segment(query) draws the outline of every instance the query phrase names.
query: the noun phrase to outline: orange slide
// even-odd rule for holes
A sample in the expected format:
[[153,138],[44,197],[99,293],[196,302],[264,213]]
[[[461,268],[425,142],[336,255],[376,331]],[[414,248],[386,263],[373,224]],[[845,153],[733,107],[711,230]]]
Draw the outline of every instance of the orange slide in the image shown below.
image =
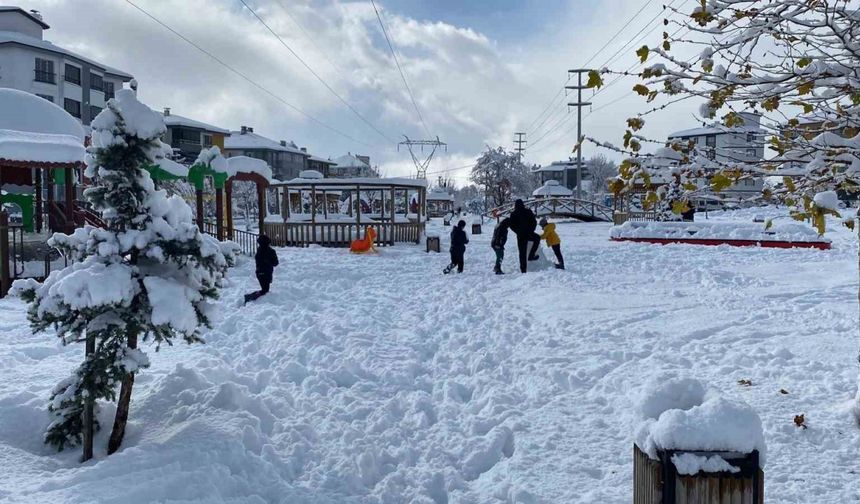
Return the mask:
[[350,245],[350,252],[355,253],[377,252],[374,246],[374,241],[377,235],[375,230],[370,227],[366,227],[365,232],[365,237],[362,239],[353,240]]

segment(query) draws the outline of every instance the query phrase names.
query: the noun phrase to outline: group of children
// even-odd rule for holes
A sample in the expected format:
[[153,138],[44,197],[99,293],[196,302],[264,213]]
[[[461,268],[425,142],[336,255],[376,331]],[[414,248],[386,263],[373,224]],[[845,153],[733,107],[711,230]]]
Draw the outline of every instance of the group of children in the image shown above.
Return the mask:
[[[555,223],[549,223],[544,216],[539,223],[542,229],[540,234],[532,232],[522,241],[523,245],[529,241],[535,242],[527,260],[532,261],[538,259],[536,253],[539,240],[545,240],[548,247],[552,249],[557,260],[555,267],[559,269],[565,269],[563,256],[561,252],[560,239],[555,229]],[[466,221],[460,220],[451,232],[451,244],[450,248],[451,262],[442,272],[448,274],[456,268],[458,273],[462,273],[464,269],[464,258],[466,247],[469,241],[465,231]],[[495,253],[496,259],[493,272],[498,275],[504,274],[502,267],[508,234],[511,224],[510,218],[505,218],[495,226],[490,245]],[[525,273],[525,265],[521,263],[521,271]],[[522,255],[525,246],[520,246]]]

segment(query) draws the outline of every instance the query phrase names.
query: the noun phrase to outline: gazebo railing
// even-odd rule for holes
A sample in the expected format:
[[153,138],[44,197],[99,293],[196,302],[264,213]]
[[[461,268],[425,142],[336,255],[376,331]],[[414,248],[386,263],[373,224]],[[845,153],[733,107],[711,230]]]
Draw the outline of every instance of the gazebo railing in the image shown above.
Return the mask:
[[264,232],[271,238],[274,245],[279,246],[295,246],[302,247],[314,244],[329,247],[348,247],[353,240],[364,238],[365,228],[373,228],[376,233],[375,246],[382,246],[394,245],[396,243],[419,243],[425,227],[424,222],[401,222],[343,223],[321,223],[299,222],[274,223],[266,222],[264,226]]
[[[256,254],[258,234],[235,229],[224,229],[225,238],[237,244],[243,254],[252,257]],[[204,221],[203,232],[208,235],[218,238],[218,234],[217,223],[210,221]]]

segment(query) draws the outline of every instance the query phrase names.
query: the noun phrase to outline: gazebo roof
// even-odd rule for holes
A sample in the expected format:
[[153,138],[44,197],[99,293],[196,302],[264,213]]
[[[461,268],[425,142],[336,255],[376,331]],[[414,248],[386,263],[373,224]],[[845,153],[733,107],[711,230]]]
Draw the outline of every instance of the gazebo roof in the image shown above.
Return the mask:
[[234,156],[226,159],[228,171],[226,172],[231,176],[235,176],[242,173],[249,174],[256,174],[261,176],[270,182],[273,181],[273,176],[272,171],[268,164],[263,160],[246,156]]
[[380,178],[360,177],[358,178],[331,178],[317,179],[295,178],[288,181],[272,185],[288,186],[292,189],[306,188],[310,190],[311,186],[328,189],[334,189],[347,190],[356,189],[359,185],[363,188],[379,187],[388,188],[396,187],[401,188],[416,188],[414,189],[426,188],[427,184],[426,180],[421,179],[403,178]]
[[0,108],[3,112],[0,116],[0,164],[33,167],[40,165],[57,167],[83,164],[85,155],[84,140],[84,131],[80,123],[60,107],[36,95],[17,90],[4,88],[0,90]]
[[571,196],[574,192],[564,186],[560,185],[559,181],[555,180],[548,180],[544,185],[533,191],[532,196]]
[[427,195],[427,201],[448,201],[453,202],[455,197],[446,191],[437,189],[435,190],[431,190]]

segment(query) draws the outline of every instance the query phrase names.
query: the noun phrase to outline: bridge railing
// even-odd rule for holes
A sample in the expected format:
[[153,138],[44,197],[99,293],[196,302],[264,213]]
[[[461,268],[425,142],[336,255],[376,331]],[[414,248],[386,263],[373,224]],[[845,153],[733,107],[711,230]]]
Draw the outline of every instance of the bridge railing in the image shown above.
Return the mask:
[[[531,198],[523,201],[526,207],[530,209],[537,215],[567,216],[612,222],[613,216],[613,209],[603,204],[571,197],[548,197],[544,198]],[[504,217],[510,215],[514,208],[514,202],[490,210],[486,215],[490,217]]]

